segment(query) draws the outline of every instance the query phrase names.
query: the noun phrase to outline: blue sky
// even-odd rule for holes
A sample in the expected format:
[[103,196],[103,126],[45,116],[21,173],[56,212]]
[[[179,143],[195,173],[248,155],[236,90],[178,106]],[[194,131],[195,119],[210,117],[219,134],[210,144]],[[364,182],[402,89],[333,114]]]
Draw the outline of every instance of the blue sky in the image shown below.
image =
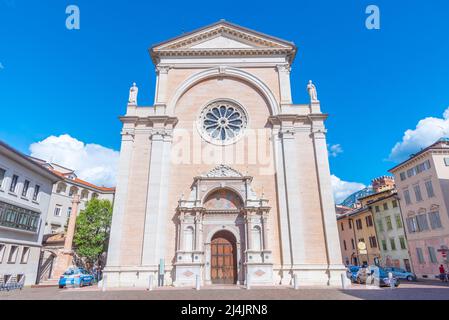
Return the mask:
[[[308,98],[305,89],[308,80],[313,79],[317,86],[323,110],[330,114],[328,141],[330,145],[340,144],[343,152],[331,158],[332,172],[342,180],[368,184],[372,178],[386,173],[395,163],[387,160],[393,147],[402,140],[406,129],[414,130],[420,120],[431,117],[436,119],[415,135],[429,136],[435,121],[445,126],[444,112],[449,106],[449,4],[448,0],[414,1],[355,0],[351,1],[301,0],[280,2],[246,1],[88,1],[82,0],[62,1],[46,0],[38,1],[0,0],[0,100],[2,120],[0,138],[27,154],[31,144],[51,136],[66,134],[88,144],[94,143],[115,150],[119,150],[121,125],[117,118],[124,113],[130,84],[135,80],[139,86],[139,105],[152,105],[156,75],[147,51],[151,45],[222,19],[294,42],[299,50],[292,72],[294,103],[305,103]],[[81,30],[68,30],[65,26],[65,8],[72,3],[80,7],[81,13]],[[381,30],[365,29],[365,9],[370,4],[378,5],[381,11]],[[403,153],[420,147],[430,139],[420,136],[401,149]]]

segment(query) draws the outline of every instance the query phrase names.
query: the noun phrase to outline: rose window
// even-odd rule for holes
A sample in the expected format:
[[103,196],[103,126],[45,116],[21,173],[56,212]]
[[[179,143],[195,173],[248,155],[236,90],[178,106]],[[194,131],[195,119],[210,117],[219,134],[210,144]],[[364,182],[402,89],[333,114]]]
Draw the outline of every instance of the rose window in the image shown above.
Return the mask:
[[242,135],[247,123],[247,117],[243,108],[234,103],[220,101],[222,102],[215,102],[205,108],[202,113],[200,119],[202,136],[212,142],[223,144],[228,144],[234,142]]

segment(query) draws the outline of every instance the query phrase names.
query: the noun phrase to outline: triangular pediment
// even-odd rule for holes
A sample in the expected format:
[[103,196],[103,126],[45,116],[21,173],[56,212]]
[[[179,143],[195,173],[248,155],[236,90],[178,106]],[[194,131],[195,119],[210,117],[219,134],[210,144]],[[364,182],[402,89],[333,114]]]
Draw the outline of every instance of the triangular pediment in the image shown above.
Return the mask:
[[277,50],[286,53],[295,53],[296,48],[293,43],[257,32],[225,21],[221,21],[197,30],[163,42],[152,47],[151,52],[153,56],[161,54],[171,53],[196,52],[230,51],[235,50],[245,51],[268,50],[273,51]]

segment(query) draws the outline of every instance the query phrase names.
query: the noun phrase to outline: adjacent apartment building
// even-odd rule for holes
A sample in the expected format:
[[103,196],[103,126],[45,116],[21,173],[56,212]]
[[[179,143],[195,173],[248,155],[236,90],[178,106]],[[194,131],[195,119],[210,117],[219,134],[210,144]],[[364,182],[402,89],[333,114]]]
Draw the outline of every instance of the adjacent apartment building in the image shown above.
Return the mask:
[[69,218],[72,213],[72,202],[74,195],[78,195],[81,201],[78,207],[77,216],[80,211],[85,209],[86,202],[94,198],[109,200],[112,204],[114,200],[115,188],[110,188],[99,186],[93,184],[78,178],[73,169],[66,168],[58,164],[50,163],[40,159],[32,158],[32,159],[48,169],[62,179],[52,187],[52,193],[47,220],[45,224],[44,235],[52,234],[64,232],[66,226]]
[[389,171],[394,174],[396,182],[403,220],[407,227],[407,235],[413,269],[419,278],[433,278],[439,274],[439,265],[446,262],[437,250],[449,247],[449,139],[440,139],[440,140],[416,154]]
[[[368,206],[374,218],[377,237],[381,254],[381,266],[402,268],[410,272],[412,271],[411,261],[407,243],[407,239],[399,203],[399,199],[395,187],[395,180],[391,177],[381,177],[373,180],[374,189],[380,191],[372,195],[359,199],[362,203]],[[379,184],[389,187],[385,188],[379,188],[375,186]]]
[[0,275],[5,282],[10,281],[12,277],[17,277],[18,281],[24,280],[26,286],[34,284],[36,280],[43,234],[49,206],[53,185],[61,179],[59,176],[36,163],[23,154],[22,154],[0,140]]

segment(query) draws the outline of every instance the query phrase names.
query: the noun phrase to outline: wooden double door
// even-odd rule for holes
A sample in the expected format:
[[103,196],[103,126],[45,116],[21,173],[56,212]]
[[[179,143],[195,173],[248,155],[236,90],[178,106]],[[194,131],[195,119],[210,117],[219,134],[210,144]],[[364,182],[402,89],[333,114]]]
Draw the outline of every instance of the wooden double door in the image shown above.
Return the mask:
[[237,284],[237,257],[236,242],[234,236],[228,232],[219,232],[212,238],[211,247],[211,280],[213,284]]

